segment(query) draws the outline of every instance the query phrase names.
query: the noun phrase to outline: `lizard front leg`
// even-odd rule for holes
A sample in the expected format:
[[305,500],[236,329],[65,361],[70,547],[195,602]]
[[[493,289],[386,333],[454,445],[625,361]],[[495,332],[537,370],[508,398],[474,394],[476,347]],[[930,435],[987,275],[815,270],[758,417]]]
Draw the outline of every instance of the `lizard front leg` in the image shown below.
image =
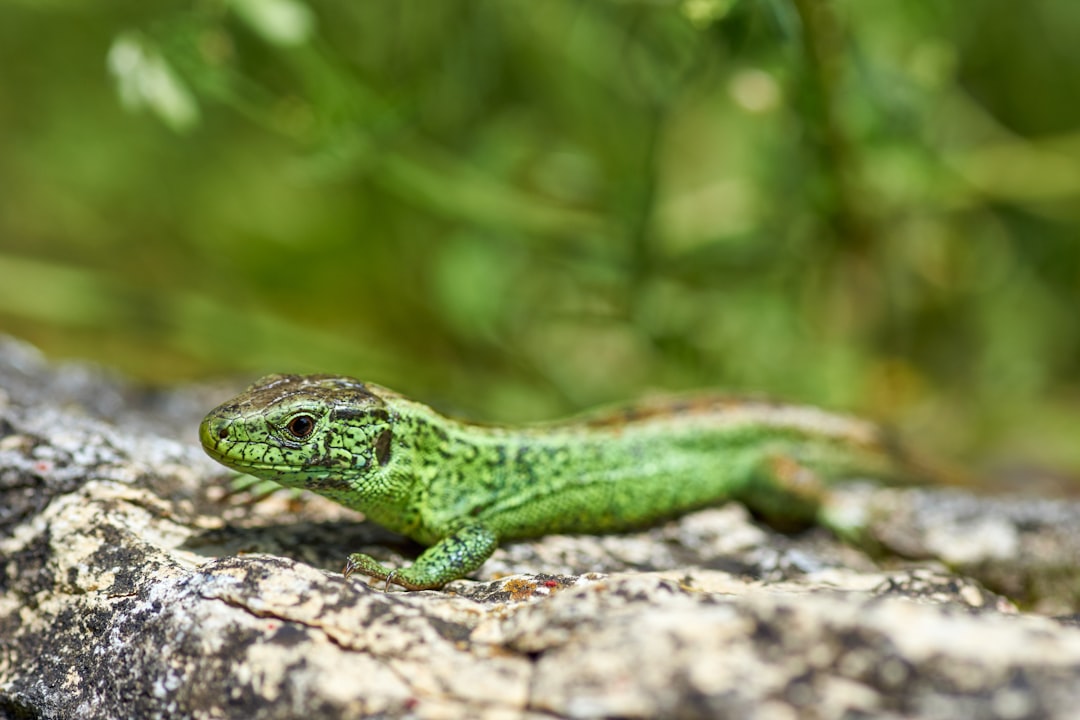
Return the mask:
[[436,589],[453,580],[458,579],[481,566],[495,550],[498,544],[498,537],[486,527],[476,524],[463,526],[424,551],[411,566],[397,570],[387,568],[368,555],[357,553],[349,555],[343,572],[346,577],[356,572],[402,586],[409,590]]

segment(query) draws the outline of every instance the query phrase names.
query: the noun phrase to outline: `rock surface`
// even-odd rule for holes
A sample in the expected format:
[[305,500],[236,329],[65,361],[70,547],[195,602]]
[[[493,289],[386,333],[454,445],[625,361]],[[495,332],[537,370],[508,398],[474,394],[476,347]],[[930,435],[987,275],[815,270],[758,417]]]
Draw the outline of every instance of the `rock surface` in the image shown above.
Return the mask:
[[85,366],[50,367],[25,345],[3,340],[0,350],[0,718],[325,718],[373,716],[433,718],[667,717],[798,718],[1067,718],[1080,703],[1080,624],[1077,620],[1080,511],[1073,502],[981,499],[957,491],[849,489],[853,511],[871,513],[882,542],[910,557],[935,556],[943,560],[873,560],[818,531],[787,537],[757,524],[736,503],[710,509],[636,535],[557,537],[502,547],[475,577],[437,592],[387,592],[336,572],[348,551],[366,551],[389,562],[407,561],[418,549],[325,500],[279,494],[253,506],[226,494],[230,476],[202,455],[193,436],[201,411],[220,397],[199,389],[149,395]]

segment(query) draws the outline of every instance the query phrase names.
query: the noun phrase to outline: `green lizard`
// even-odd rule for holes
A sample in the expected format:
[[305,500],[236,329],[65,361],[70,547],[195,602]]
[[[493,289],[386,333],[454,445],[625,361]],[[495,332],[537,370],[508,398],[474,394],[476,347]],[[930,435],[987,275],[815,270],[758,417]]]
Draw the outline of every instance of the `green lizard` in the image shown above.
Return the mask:
[[412,589],[438,588],[480,567],[501,542],[556,533],[603,533],[638,528],[722,501],[738,499],[766,518],[785,523],[821,522],[842,535],[858,534],[861,528],[829,513],[828,481],[861,478],[902,480],[915,474],[874,424],[810,408],[715,397],[673,400],[560,423],[521,428],[486,426],[454,420],[384,388],[345,377],[276,375],[261,379],[236,398],[211,411],[200,425],[200,439],[209,456],[240,472],[319,493],[429,547],[410,567],[392,571],[365,554],[350,554],[344,574],[358,572]]

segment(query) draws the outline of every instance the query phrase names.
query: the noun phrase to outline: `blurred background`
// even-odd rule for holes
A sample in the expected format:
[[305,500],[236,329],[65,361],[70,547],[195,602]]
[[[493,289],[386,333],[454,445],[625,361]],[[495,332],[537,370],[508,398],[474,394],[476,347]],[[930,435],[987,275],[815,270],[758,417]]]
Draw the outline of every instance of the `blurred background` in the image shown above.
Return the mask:
[[706,388],[761,393],[863,414],[896,426],[912,443],[1002,475],[1080,477],[1080,4],[1072,0],[871,3],[864,0],[363,0],[221,0],[91,3],[0,0],[0,330],[31,341],[53,358],[86,358],[155,385],[282,371],[334,371],[377,381],[451,411],[490,421],[538,420],[651,393]]

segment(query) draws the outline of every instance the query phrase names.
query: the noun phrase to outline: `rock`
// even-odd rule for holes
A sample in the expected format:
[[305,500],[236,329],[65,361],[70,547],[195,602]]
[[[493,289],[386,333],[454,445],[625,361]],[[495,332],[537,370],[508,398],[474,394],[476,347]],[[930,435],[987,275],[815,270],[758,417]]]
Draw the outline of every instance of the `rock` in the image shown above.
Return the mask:
[[3,341],[0,355],[0,718],[309,718],[370,716],[436,718],[746,717],[1067,718],[1080,702],[1080,620],[1021,611],[1004,594],[1045,612],[1075,613],[1078,510],[1073,502],[980,499],[958,491],[850,488],[851,505],[873,517],[880,541],[913,557],[932,555],[948,561],[872,559],[817,530],[787,537],[757,524],[737,503],[709,509],[641,533],[600,537],[555,536],[501,548],[476,576],[435,592],[389,591],[337,573],[348,551],[370,552],[389,562],[407,561],[419,548],[322,499],[278,494],[253,506],[225,493],[231,476],[204,456],[193,438],[206,389],[145,395],[121,380],[82,366],[50,367],[19,343]]

